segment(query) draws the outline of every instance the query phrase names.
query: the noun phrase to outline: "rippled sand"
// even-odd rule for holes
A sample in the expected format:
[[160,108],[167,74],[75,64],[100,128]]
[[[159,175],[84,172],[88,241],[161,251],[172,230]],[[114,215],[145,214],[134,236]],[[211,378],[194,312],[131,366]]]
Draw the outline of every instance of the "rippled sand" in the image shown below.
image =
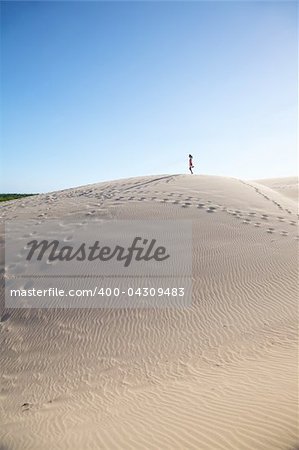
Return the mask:
[[191,219],[193,223],[193,291],[192,306],[181,309],[146,309],[14,310],[4,309],[3,289],[0,329],[1,373],[0,402],[0,449],[41,450],[135,449],[284,450],[296,449],[297,440],[297,362],[298,346],[297,285],[298,213],[294,193],[297,181],[289,179],[253,182],[213,176],[166,175],[111,181],[17,200],[1,205],[1,222],[29,218],[41,223],[50,218],[72,222],[74,229],[92,218],[146,219]]

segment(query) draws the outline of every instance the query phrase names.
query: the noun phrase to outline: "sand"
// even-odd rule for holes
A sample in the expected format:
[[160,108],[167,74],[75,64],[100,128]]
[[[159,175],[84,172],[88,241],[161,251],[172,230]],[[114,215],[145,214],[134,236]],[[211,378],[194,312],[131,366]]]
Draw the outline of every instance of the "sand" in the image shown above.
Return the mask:
[[289,177],[285,178],[278,178],[268,179],[256,180],[257,183],[261,184],[270,188],[273,190],[278,192],[282,194],[287,197],[297,201],[298,199],[298,177]]
[[106,309],[4,309],[2,289],[1,335],[0,449],[41,450],[82,449],[179,449],[292,450],[297,446],[298,343],[297,288],[298,213],[294,193],[294,179],[248,181],[229,178],[199,175],[165,175],[117,180],[16,200],[1,205],[1,224],[17,219],[33,219],[42,224],[50,218],[72,223],[74,227],[93,218],[143,219],[191,219],[193,224],[193,289],[192,304],[188,308]]

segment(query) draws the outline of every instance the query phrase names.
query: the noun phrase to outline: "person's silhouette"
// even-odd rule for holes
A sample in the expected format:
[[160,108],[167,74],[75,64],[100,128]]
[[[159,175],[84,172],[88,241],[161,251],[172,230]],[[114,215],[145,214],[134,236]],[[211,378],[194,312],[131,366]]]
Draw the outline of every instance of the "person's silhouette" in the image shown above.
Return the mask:
[[193,157],[190,153],[189,156],[189,169],[192,175],[193,173],[192,169],[194,168],[193,161]]

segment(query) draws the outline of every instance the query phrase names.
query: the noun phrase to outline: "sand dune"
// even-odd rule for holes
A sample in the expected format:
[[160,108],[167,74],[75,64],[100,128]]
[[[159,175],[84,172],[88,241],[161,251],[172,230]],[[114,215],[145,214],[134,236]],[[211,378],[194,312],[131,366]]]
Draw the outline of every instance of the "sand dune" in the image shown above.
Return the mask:
[[191,219],[193,226],[192,306],[185,308],[83,309],[5,309],[2,302],[0,329],[1,333],[0,448],[25,450],[62,449],[181,449],[290,450],[297,446],[297,384],[298,320],[296,302],[298,291],[297,248],[298,244],[297,205],[283,181],[275,183],[253,182],[215,176],[165,175],[111,181],[12,201],[1,207],[1,223],[22,219],[34,220],[37,227],[53,217],[62,225],[67,224],[69,233],[91,220],[110,218],[123,219]]
[[298,177],[286,177],[284,178],[278,178],[258,180],[256,182],[260,184],[268,187],[275,191],[279,192],[280,193],[285,196],[297,201],[298,199]]

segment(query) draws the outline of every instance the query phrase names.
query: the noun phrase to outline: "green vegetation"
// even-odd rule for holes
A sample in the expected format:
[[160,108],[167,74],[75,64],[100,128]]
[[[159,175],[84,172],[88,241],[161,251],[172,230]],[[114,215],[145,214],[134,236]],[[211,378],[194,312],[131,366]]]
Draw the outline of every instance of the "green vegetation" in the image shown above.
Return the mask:
[[29,196],[36,195],[38,194],[19,194],[13,193],[11,194],[0,194],[0,202],[8,201],[12,200]]

